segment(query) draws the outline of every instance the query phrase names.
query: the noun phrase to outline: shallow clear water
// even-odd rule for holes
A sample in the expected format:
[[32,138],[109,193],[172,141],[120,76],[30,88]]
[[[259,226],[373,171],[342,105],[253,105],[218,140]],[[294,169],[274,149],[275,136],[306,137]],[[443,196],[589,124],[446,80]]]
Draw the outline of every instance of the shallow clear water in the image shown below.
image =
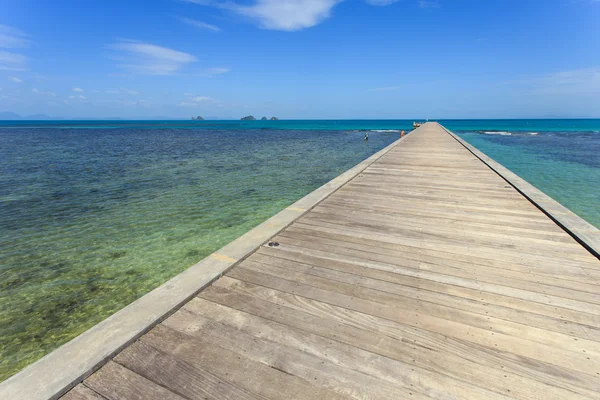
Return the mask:
[[0,305],[0,380],[85,330],[268,218],[295,201],[397,139],[399,133],[372,133],[366,143],[361,132],[329,131],[158,129],[56,129],[0,129]]
[[[0,312],[0,381],[144,294],[398,138],[398,129],[409,129],[413,121],[364,121],[92,121],[14,122],[0,121]],[[600,227],[600,120],[454,120],[441,123],[593,224]],[[364,130],[372,130],[369,142],[362,141]]]

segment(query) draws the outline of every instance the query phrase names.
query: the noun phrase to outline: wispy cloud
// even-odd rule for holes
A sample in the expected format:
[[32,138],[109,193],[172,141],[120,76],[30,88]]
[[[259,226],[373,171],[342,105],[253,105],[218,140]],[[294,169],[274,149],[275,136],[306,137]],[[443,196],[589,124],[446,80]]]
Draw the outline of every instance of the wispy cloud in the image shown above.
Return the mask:
[[591,95],[600,96],[600,67],[555,72],[547,74],[529,79],[518,81],[508,82],[514,84],[523,84],[531,87],[533,93],[545,95],[556,95],[569,96]]
[[69,95],[67,99],[66,99],[62,101],[66,104],[79,104],[86,103],[87,101],[87,97],[83,95],[79,94],[80,95]]
[[329,18],[335,5],[344,0],[255,0],[250,5],[229,1],[191,0],[183,0],[192,3],[216,7],[233,12],[244,17],[248,18],[260,27],[264,29],[287,31],[295,31],[315,26]]
[[367,4],[373,5],[376,6],[386,6],[397,2],[400,0],[365,0]]
[[9,81],[10,80],[16,83],[23,83],[23,80],[17,77],[9,77]]
[[438,2],[434,0],[428,1],[430,0],[419,0],[418,3],[420,8],[439,8],[440,6]]
[[29,46],[30,41],[27,37],[28,35],[21,31],[15,28],[5,25],[0,24],[0,47],[5,48],[24,48]]
[[230,68],[222,67],[217,67],[213,68],[208,68],[202,69],[194,75],[205,77],[210,77],[218,75],[221,75],[230,72],[231,70]]
[[[30,42],[25,33],[15,28],[5,25],[0,24],[0,48],[14,49],[17,48],[24,48],[29,46]],[[27,64],[28,58],[24,55],[3,50],[0,50],[0,70],[17,71],[23,71],[27,69]]]
[[173,75],[187,65],[197,61],[196,57],[188,53],[156,45],[132,40],[123,40],[108,46],[111,49],[117,51],[120,55],[116,58],[122,61],[118,66],[132,72],[151,75]]
[[28,58],[23,55],[6,51],[0,50],[0,70],[17,71],[25,71],[27,68],[27,64]]
[[73,92],[82,93],[85,91],[82,88],[76,87],[72,89]]
[[140,99],[136,100],[120,100],[116,102],[119,104],[129,107],[134,107],[151,108],[153,104],[149,101],[147,100]]
[[191,26],[202,29],[209,30],[215,32],[220,32],[221,28],[217,26],[200,21],[194,19],[183,17],[177,17],[180,21]]
[[218,100],[207,96],[199,96],[193,95],[189,93],[184,94],[187,98],[183,101],[179,103],[179,107],[197,107],[209,105],[218,105],[222,103]]
[[37,88],[33,88],[32,91],[34,93],[39,95],[55,97],[57,96],[57,94],[53,92],[44,91]]

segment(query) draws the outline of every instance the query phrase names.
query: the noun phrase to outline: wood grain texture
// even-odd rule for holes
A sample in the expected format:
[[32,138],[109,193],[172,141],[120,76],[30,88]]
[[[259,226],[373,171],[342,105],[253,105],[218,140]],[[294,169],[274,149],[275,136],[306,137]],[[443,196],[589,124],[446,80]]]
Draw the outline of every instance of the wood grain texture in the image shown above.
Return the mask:
[[89,388],[83,384],[79,384],[72,389],[68,392],[62,397],[65,400],[106,400],[106,398],[100,395]]
[[270,240],[280,245],[261,247],[64,397],[69,400],[114,398],[219,399],[509,399],[547,400],[600,399],[600,261],[436,123],[423,125],[385,155]]

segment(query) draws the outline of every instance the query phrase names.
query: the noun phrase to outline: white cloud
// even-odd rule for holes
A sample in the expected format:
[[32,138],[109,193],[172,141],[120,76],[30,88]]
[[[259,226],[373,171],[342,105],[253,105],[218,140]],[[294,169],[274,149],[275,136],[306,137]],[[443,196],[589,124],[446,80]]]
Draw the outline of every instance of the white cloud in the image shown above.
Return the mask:
[[198,107],[204,105],[217,105],[222,103],[220,101],[207,96],[198,96],[188,93],[183,94],[188,98],[179,104],[180,107]]
[[221,28],[217,26],[200,21],[184,17],[178,17],[179,20],[191,26],[202,29],[209,30],[215,32],[220,32]]
[[228,10],[248,18],[258,24],[261,28],[274,30],[291,31],[295,31],[311,27],[317,25],[329,17],[334,6],[344,0],[254,0],[253,4],[249,5],[229,1],[185,0],[189,2],[204,5],[208,5],[223,9]]
[[23,80],[19,79],[21,78],[15,77],[10,77],[9,79],[14,82],[17,83],[23,83]]
[[21,48],[28,47],[31,42],[25,38],[29,35],[27,35],[23,32],[15,28],[5,25],[0,24],[0,47],[5,48]]
[[367,4],[373,5],[376,6],[386,6],[397,2],[400,0],[365,0]]
[[191,99],[191,101],[198,102],[214,102],[215,100],[209,97],[205,96],[196,96]]
[[150,101],[144,100],[124,100],[122,101],[117,101],[117,103],[122,105],[125,106],[132,107],[136,107],[151,108],[152,104]]
[[39,88],[34,88],[33,87],[32,92],[39,95],[45,95],[53,97],[54,97],[58,96],[55,94],[57,93],[44,91],[37,89]]
[[152,44],[129,40],[123,40],[107,47],[120,52],[121,56],[117,58],[125,61],[117,66],[138,73],[152,75],[170,75],[174,74],[190,63],[196,62],[197,58],[191,54],[160,46]]
[[0,50],[0,70],[19,71],[23,71],[27,69],[26,66],[28,58],[20,54],[14,53],[9,52]]
[[82,88],[76,87],[72,89],[73,92],[82,93],[85,91]]
[[[20,48],[29,47],[30,41],[26,39],[27,35],[18,29],[5,25],[0,24],[0,48]],[[27,57],[21,54],[0,50],[0,70],[17,71],[23,71],[27,69]]]
[[62,101],[66,104],[82,104],[87,102],[87,97],[83,95],[79,94],[80,95],[75,94],[77,95],[69,95],[67,99],[66,99]]
[[231,68],[220,67],[217,67],[213,68],[208,68],[200,70],[197,74],[197,75],[205,77],[210,77],[212,76],[224,74],[230,72]]

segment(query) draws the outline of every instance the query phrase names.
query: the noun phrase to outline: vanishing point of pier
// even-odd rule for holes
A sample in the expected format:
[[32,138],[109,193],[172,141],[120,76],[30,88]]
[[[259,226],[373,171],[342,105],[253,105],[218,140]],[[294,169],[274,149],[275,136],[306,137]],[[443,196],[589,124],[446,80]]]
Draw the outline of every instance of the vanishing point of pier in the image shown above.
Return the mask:
[[[497,164],[487,160],[437,123],[427,123],[262,225],[254,234],[211,255],[198,269],[201,279],[185,273],[115,315],[113,319],[75,344],[70,343],[0,385],[0,394],[32,399],[63,396],[63,400],[90,399],[304,399],[600,399],[600,271],[598,231]],[[168,297],[182,285],[189,285],[172,299]]]

